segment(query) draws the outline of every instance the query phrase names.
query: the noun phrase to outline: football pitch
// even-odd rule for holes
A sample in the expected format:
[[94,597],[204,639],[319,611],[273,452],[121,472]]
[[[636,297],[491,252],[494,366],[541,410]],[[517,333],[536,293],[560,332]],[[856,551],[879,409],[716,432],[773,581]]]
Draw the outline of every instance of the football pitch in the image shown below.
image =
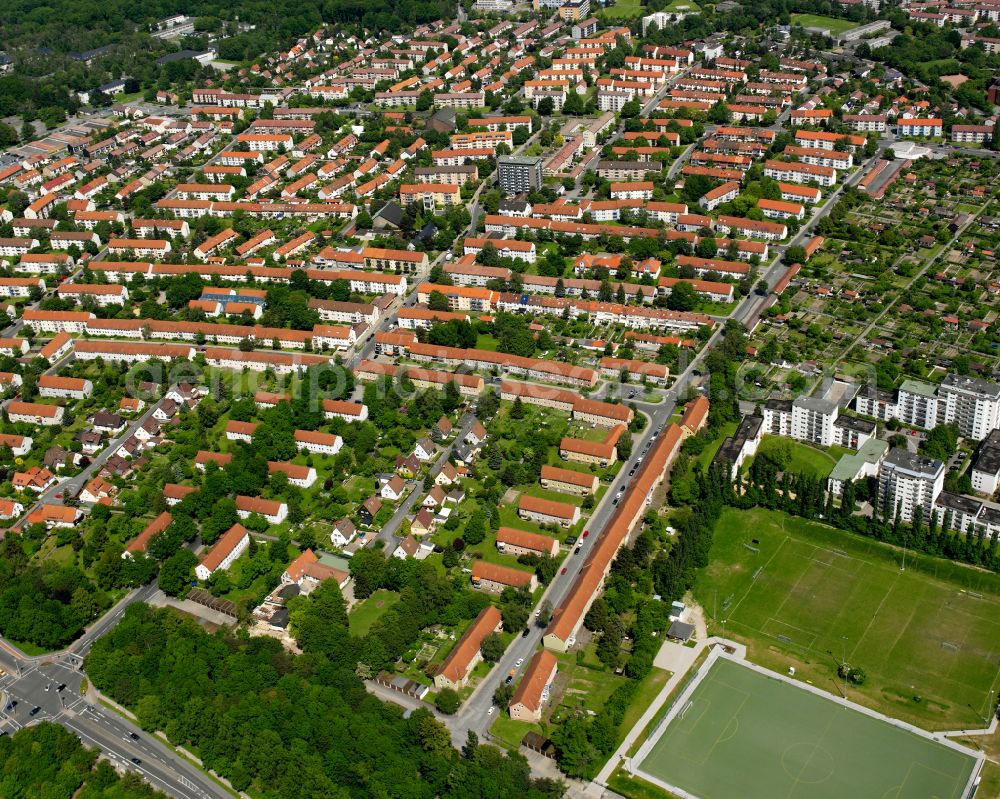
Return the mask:
[[855,28],[859,26],[859,23],[844,19],[812,14],[801,13],[791,15],[792,24],[804,27],[814,27],[827,29],[833,36]]
[[972,752],[933,739],[915,730],[879,718],[869,712],[739,662],[718,657],[681,696],[658,731],[637,754],[639,775],[678,795],[695,799],[901,799],[962,799],[968,795],[981,762]]
[[837,690],[837,666],[844,661],[866,673],[864,686],[849,686],[849,695],[876,709],[933,730],[982,727],[990,712],[990,698],[1000,686],[1000,579],[997,575],[910,553],[901,571],[901,551],[775,511],[726,509],[717,525],[708,567],[699,576],[694,593],[713,622],[711,630],[747,642],[752,660],[781,673],[794,664],[800,676],[826,690]]

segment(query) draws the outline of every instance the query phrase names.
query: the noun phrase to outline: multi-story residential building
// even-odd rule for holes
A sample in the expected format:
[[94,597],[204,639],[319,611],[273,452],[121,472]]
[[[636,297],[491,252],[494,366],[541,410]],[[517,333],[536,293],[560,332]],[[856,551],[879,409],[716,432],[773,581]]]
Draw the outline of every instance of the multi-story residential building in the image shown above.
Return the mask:
[[885,115],[881,114],[845,114],[842,121],[853,130],[861,132],[885,132],[887,124],[887,119]]
[[596,476],[588,473],[547,465],[543,465],[541,469],[540,480],[542,487],[560,492],[582,495],[596,492],[598,486],[598,480]]
[[488,605],[470,625],[463,636],[459,640],[441,665],[434,677],[435,687],[439,689],[449,688],[459,690],[467,685],[468,678],[475,666],[482,660],[481,647],[483,640],[488,636],[502,629],[502,617],[495,605]]
[[417,184],[405,184],[400,186],[399,193],[401,204],[408,205],[419,203],[426,210],[432,211],[437,208],[458,205],[462,202],[459,184],[419,183]]
[[551,536],[525,531],[516,528],[500,527],[496,535],[496,546],[499,551],[515,556],[526,555],[539,555],[547,557],[557,557],[560,546],[558,539]]
[[940,137],[943,133],[943,120],[939,118],[902,118],[897,120],[897,131],[899,136],[926,137]]
[[501,594],[507,586],[517,589],[525,587],[532,593],[537,586],[537,579],[534,572],[529,572],[490,563],[483,560],[477,560],[472,568],[471,581],[473,587],[490,593]]
[[241,525],[237,523],[226,532],[203,558],[195,570],[197,578],[203,581],[208,579],[216,570],[225,570],[249,547],[249,532]]
[[980,378],[948,373],[937,390],[940,398],[938,423],[956,424],[963,437],[979,440],[986,438],[989,433],[1000,426],[1000,385],[988,382]]
[[878,510],[887,519],[899,518],[906,523],[912,522],[918,507],[925,523],[931,520],[934,510],[934,501],[944,488],[945,464],[939,460],[911,453],[905,448],[896,447],[890,450],[880,465],[878,481]]
[[542,649],[533,656],[508,706],[510,717],[515,720],[537,723],[541,720],[543,707],[549,696],[558,668],[558,661],[555,655],[547,649]]
[[991,140],[994,129],[992,125],[959,125],[957,124],[952,126],[951,133],[951,141],[957,143],[983,143]]
[[798,162],[788,162],[773,160],[767,160],[764,165],[764,172],[766,176],[782,182],[800,183],[810,183],[814,181],[821,186],[827,187],[835,185],[837,181],[837,170],[830,167]]
[[1000,429],[993,429],[982,442],[970,471],[971,480],[973,488],[976,492],[992,496],[1000,487]]
[[825,447],[836,445],[857,449],[875,435],[875,426],[872,422],[850,416],[840,416],[837,404],[831,401],[814,397],[800,397],[793,401],[770,399],[762,406],[763,433],[783,436]]
[[908,379],[904,381],[894,396],[880,392],[862,392],[855,398],[855,407],[860,413],[884,420],[897,419],[907,425],[928,429],[940,424],[956,424],[963,437],[981,441],[993,430],[1000,427],[1000,385],[975,377],[949,373],[939,386]]
[[517,194],[524,193],[539,189],[542,184],[543,176],[542,161],[541,157],[502,156],[497,159],[498,183],[501,190],[507,194]]

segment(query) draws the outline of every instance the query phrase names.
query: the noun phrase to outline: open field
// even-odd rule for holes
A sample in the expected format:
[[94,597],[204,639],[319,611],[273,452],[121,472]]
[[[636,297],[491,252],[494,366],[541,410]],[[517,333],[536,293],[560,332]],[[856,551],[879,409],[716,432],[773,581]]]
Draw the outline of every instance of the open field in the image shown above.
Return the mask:
[[[601,9],[597,12],[597,16],[606,20],[620,20],[636,18],[653,12],[638,0],[618,0],[613,6]],[[700,8],[698,4],[692,0],[673,0],[670,4],[662,8],[663,12],[678,14],[689,14],[699,12]]]
[[834,35],[850,30],[859,26],[859,24],[848,20],[812,14],[791,14],[791,20],[793,25],[798,25],[804,27],[814,27],[827,29]]
[[619,0],[613,6],[602,9],[597,13],[602,19],[629,19],[641,16],[646,11],[641,5],[640,0]]
[[789,456],[785,469],[790,472],[802,474],[808,474],[815,477],[825,477],[829,475],[836,463],[836,458],[827,452],[797,441],[777,436],[765,436],[762,440],[758,449],[758,453],[775,454],[780,451],[786,452]]
[[847,796],[857,799],[923,799],[927,797],[957,799],[963,795],[978,764],[974,756],[914,732],[735,661],[718,658],[689,693],[680,698],[681,705],[649,749],[640,753],[642,773],[700,799],[726,799],[737,795],[746,799],[836,799]]
[[712,622],[711,630],[746,642],[752,660],[782,673],[794,665],[800,678],[832,692],[842,691],[836,667],[843,661],[867,673],[865,684],[847,688],[850,698],[926,729],[981,727],[989,712],[991,691],[1000,687],[1000,577],[938,559],[908,553],[905,572],[900,569],[900,550],[776,512],[757,509],[750,511],[725,510],[716,529],[709,565],[696,582],[695,593]]
[[350,634],[360,637],[366,635],[377,620],[399,601],[399,593],[385,589],[380,589],[358,604],[351,612],[349,616]]

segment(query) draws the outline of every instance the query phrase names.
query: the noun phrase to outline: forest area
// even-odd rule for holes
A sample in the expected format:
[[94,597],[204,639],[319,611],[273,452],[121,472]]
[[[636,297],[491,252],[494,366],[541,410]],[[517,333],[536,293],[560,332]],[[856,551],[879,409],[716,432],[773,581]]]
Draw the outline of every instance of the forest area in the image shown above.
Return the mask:
[[0,795],[6,799],[32,799],[73,797],[73,799],[165,799],[165,795],[152,789],[137,772],[132,771],[121,778],[107,761],[99,761],[96,750],[85,748],[74,734],[59,725],[45,723],[35,726],[23,728],[13,735],[0,737]]
[[565,788],[560,782],[531,778],[526,758],[478,742],[473,734],[460,752],[452,747],[449,730],[427,710],[419,709],[404,719],[402,708],[384,703],[368,693],[355,671],[364,647],[393,646],[396,633],[416,622],[413,615],[442,614],[444,598],[462,601],[440,577],[422,601],[408,588],[403,590],[402,613],[383,630],[381,619],[364,639],[350,635],[343,600],[336,585],[318,590],[292,616],[304,655],[290,655],[276,639],[210,634],[172,610],[132,604],[116,629],[98,641],[85,663],[94,685],[134,711],[145,730],[162,729],[173,742],[193,749],[208,767],[229,779],[235,788],[265,799],[335,799],[389,797],[412,799],[487,797],[495,799],[559,799]]

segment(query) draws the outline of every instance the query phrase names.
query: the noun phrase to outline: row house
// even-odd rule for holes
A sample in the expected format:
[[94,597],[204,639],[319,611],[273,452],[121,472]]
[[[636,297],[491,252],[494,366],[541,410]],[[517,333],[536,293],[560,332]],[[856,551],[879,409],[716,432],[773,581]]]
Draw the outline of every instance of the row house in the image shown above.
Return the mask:
[[832,168],[842,171],[850,169],[853,165],[853,157],[851,153],[825,149],[821,147],[802,147],[794,145],[787,145],[783,150],[784,155],[797,158],[802,163]]
[[831,167],[795,162],[789,162],[773,160],[767,160],[764,165],[764,175],[773,178],[778,181],[796,183],[808,183],[815,182],[821,186],[830,187],[837,183],[837,170]]

